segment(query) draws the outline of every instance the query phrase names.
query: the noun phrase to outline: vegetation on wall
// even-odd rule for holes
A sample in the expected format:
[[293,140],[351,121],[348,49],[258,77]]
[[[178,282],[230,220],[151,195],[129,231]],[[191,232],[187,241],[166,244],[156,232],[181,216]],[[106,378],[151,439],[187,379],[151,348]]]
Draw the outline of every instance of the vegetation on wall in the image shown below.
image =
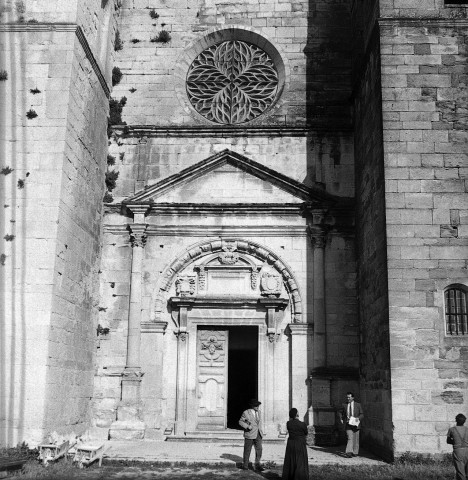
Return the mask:
[[129,41],[134,44],[141,42],[141,40],[136,38],[133,38]]
[[119,30],[116,30],[115,35],[114,45],[114,49],[115,51],[119,51],[123,49],[123,42],[121,39]]
[[165,30],[161,30],[155,37],[151,38],[151,40],[150,41],[154,43],[167,43],[171,41],[171,36],[169,32]]
[[107,157],[107,165],[111,166],[116,164],[115,163],[116,158],[112,155],[108,154]]
[[6,70],[0,70],[0,81],[6,81],[8,78],[8,74]]
[[24,20],[24,15],[26,11],[26,9],[25,4],[23,0],[16,0],[15,4],[15,8],[18,15],[18,22],[23,23],[25,19]]
[[121,79],[123,75],[119,67],[113,67],[112,72],[112,85],[114,86],[120,83]]
[[30,89],[30,93],[35,94],[33,95],[41,93],[41,91],[39,89],[35,88],[34,89]]
[[126,105],[127,99],[126,97],[122,97],[119,101],[113,98],[110,99],[109,104],[110,109],[109,114],[109,126],[115,125],[119,125],[123,124],[121,116],[122,114],[123,107]]
[[159,14],[154,10],[156,9],[151,9],[153,10],[150,10],[149,14],[151,18],[155,20],[159,18]]
[[13,169],[11,167],[7,166],[4,167],[3,166],[0,172],[2,174],[6,176],[7,175],[13,172]]
[[33,119],[37,117],[38,115],[34,109],[31,109],[26,113],[26,117],[29,119]]

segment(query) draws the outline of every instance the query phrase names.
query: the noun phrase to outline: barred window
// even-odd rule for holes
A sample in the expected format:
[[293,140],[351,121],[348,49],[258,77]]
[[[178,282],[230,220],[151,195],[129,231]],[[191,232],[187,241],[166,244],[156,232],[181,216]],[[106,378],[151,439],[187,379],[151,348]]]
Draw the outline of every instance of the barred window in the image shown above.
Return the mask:
[[466,287],[455,285],[457,286],[451,285],[445,291],[445,309],[446,331],[446,335],[468,335],[468,324],[467,291]]

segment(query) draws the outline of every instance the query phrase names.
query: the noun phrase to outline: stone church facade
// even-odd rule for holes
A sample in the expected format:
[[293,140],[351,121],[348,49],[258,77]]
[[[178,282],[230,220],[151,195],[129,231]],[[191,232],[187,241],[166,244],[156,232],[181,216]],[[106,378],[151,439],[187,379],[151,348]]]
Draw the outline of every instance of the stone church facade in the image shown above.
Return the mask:
[[439,0],[410,1],[198,0],[133,0],[29,1],[4,3],[0,33],[3,54],[0,65],[8,77],[1,82],[3,232],[1,266],[2,297],[0,443],[36,442],[52,432],[62,436],[87,434],[100,439],[228,438],[236,435],[237,421],[249,398],[260,398],[267,439],[284,440],[288,408],[295,406],[309,426],[311,443],[337,443],[341,434],[337,412],[348,391],[353,391],[364,407],[363,441],[388,459],[407,451],[437,454],[446,451],[445,434],[457,413],[467,410],[468,340],[467,73],[468,3]]

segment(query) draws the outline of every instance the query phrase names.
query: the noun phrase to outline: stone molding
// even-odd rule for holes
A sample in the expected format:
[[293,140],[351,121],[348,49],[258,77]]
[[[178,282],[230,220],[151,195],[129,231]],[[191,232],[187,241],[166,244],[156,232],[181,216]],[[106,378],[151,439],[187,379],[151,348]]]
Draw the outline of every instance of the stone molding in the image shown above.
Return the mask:
[[167,322],[142,322],[141,325],[141,333],[154,333],[165,334],[165,333],[167,326]]
[[[198,138],[207,137],[265,137],[265,136],[272,137],[307,137],[310,133],[311,127],[307,125],[301,126],[289,125],[280,125],[266,126],[262,125],[254,126],[232,126],[228,125],[222,126],[215,125],[211,126],[195,126],[191,127],[185,126],[167,126],[145,125],[129,125],[126,129],[125,137],[146,137],[150,138],[159,137],[194,137]],[[124,125],[120,126],[113,126],[113,130],[117,133],[123,134]]]
[[277,328],[277,312],[284,311],[290,301],[285,298],[260,298],[257,296],[242,296],[220,295],[217,296],[170,297],[169,302],[172,308],[171,315],[173,320],[177,327],[175,334],[179,335],[187,332],[188,316],[188,311],[194,307],[211,308],[215,307],[228,308],[249,308],[256,309],[261,308],[267,311],[266,318],[267,331],[266,333],[271,343],[278,340],[280,333]]
[[[305,226],[270,226],[266,225],[262,227],[252,226],[243,226],[235,227],[227,226],[219,227],[213,226],[199,227],[191,225],[149,225],[146,231],[147,237],[179,236],[205,237],[209,236],[214,237],[219,237],[224,235],[235,236],[266,237],[306,237],[307,233]],[[104,225],[104,232],[116,235],[121,235],[128,234],[128,230],[126,225]]]
[[209,241],[204,241],[182,251],[171,264],[167,266],[160,276],[155,289],[153,307],[153,317],[155,321],[161,321],[161,317],[165,303],[165,299],[178,273],[199,258],[216,253],[222,253],[223,241],[236,241],[238,252],[248,254],[272,266],[281,276],[287,292],[290,297],[293,322],[302,322],[302,296],[297,282],[291,268],[287,264],[268,248],[255,242],[239,238],[220,238]]
[[[186,215],[191,216],[203,214],[214,215],[250,215],[261,215],[262,217],[266,215],[283,215],[297,216],[302,214],[302,204],[298,203],[270,204],[252,203],[232,204],[228,203],[218,204],[192,203],[153,203],[146,206],[148,212],[145,216],[178,215]],[[117,204],[106,204],[106,213],[116,213],[125,214],[125,209],[133,209],[133,206],[119,203]]]
[[304,323],[290,323],[287,327],[287,331],[292,335],[309,335],[313,333],[313,326],[312,324]]
[[61,23],[13,23],[0,25],[0,32],[51,32],[55,31],[60,32],[74,32],[79,41],[94,72],[107,98],[110,98],[110,88],[104,76],[102,67],[95,57],[84,33],[81,27],[75,23],[68,23],[65,22]]
[[448,18],[420,17],[416,18],[400,17],[382,17],[377,20],[380,27],[397,27],[401,26],[406,27],[419,27],[424,28],[437,26],[445,28],[451,28],[468,27],[468,19],[464,18]]

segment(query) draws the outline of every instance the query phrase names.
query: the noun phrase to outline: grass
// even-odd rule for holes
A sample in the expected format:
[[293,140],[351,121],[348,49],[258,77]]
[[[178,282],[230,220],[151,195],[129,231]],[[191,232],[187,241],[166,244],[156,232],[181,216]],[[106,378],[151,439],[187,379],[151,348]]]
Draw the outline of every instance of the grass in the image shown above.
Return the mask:
[[[37,478],[46,480],[73,479],[103,480],[108,479],[136,479],[201,480],[216,480],[223,479],[230,480],[255,479],[280,480],[282,467],[279,465],[260,474],[252,471],[245,472],[231,465],[206,465],[202,463],[186,465],[182,462],[177,464],[124,461],[104,461],[102,467],[94,465],[86,469],[79,470],[69,459],[45,467],[33,461],[28,462],[23,472],[16,478],[26,480]],[[353,466],[346,464],[337,464],[314,466],[310,467],[310,480],[452,480],[454,476],[454,469],[451,463],[428,461],[424,463],[416,464],[400,463],[381,465],[365,465]]]

